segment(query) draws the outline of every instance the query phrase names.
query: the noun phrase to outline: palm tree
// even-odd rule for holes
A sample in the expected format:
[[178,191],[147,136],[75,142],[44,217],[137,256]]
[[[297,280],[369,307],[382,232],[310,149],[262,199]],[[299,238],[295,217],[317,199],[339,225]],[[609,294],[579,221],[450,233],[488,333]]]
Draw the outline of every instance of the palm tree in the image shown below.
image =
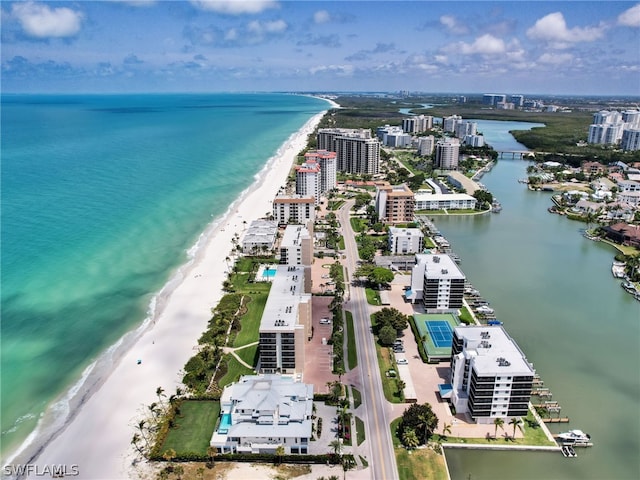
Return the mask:
[[212,464],[214,463],[215,456],[216,456],[218,452],[216,447],[209,446],[207,449],[207,455],[209,458],[209,463]]
[[514,417],[512,417],[509,422],[509,425],[513,425],[513,438],[515,439],[516,428],[521,422],[520,418]]
[[285,454],[285,449],[283,445],[280,445],[276,448],[275,453],[275,454],[278,459],[278,464],[281,464],[282,462],[282,458]]
[[338,439],[334,439],[329,443],[329,447],[332,449],[334,454],[336,455],[340,455],[342,448],[342,444],[340,440]]
[[447,436],[447,435],[452,433],[452,425],[450,424],[445,423],[443,426],[442,431],[442,435],[445,439]]
[[495,438],[497,435],[497,429],[499,426],[502,430],[503,429],[504,421],[502,418],[498,417],[496,417],[493,422],[495,427],[494,436]]
[[414,429],[410,428],[406,428],[402,435],[402,442],[405,447],[409,450],[414,449],[419,445],[419,440],[416,433]]

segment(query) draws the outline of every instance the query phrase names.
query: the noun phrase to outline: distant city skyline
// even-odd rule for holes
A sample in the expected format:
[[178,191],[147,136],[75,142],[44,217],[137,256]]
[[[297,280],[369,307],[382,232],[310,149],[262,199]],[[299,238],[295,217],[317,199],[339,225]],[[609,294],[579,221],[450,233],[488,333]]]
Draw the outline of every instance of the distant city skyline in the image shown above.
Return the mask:
[[2,2],[2,92],[28,93],[316,91],[396,91],[454,93],[518,93],[560,95],[640,95],[640,2],[513,1],[275,1],[141,1]]

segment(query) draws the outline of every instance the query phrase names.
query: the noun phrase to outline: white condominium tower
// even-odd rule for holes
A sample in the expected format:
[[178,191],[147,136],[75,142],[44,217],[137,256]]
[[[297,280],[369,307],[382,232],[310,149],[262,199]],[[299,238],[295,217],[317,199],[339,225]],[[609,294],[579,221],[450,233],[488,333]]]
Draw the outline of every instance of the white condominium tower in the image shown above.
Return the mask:
[[448,170],[453,170],[457,169],[458,164],[459,150],[460,144],[458,139],[448,138],[444,140],[438,141],[436,145],[436,151],[435,166],[437,169]]
[[336,152],[325,150],[318,150],[305,153],[305,157],[306,161],[313,160],[320,166],[320,193],[325,193],[335,188],[337,184],[337,179],[336,175],[337,169],[337,156]]
[[358,129],[327,128],[318,130],[317,139],[317,144],[318,148],[337,153],[337,170],[343,172],[357,174],[376,174],[379,172],[380,156],[380,144],[377,138],[372,138],[370,130]]
[[320,165],[313,159],[307,158],[304,164],[295,166],[296,176],[296,194],[304,196],[313,196],[316,205],[320,204],[321,182],[321,172]]

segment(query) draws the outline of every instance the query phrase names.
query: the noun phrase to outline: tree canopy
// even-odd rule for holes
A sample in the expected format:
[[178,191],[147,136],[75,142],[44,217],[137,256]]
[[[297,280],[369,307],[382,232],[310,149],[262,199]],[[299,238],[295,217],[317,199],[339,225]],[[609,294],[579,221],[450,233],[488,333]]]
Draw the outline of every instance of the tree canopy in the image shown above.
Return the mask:
[[385,307],[373,314],[379,333],[384,326],[390,326],[398,332],[400,332],[407,328],[409,318],[401,312],[394,308]]
[[438,424],[438,417],[433,413],[430,403],[420,404],[415,403],[405,410],[402,416],[402,420],[398,428],[398,436],[403,440],[405,431],[413,430],[417,437],[420,445],[426,444],[437,428]]

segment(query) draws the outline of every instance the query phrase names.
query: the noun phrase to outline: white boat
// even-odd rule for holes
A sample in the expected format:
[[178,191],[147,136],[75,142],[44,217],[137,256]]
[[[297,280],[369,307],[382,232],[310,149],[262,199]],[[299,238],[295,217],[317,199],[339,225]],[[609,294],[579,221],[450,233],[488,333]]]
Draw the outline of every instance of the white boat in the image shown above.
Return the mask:
[[590,442],[590,436],[582,431],[577,429],[575,430],[571,430],[567,432],[561,433],[557,435],[557,438],[564,442],[568,442],[572,443],[577,442]]

